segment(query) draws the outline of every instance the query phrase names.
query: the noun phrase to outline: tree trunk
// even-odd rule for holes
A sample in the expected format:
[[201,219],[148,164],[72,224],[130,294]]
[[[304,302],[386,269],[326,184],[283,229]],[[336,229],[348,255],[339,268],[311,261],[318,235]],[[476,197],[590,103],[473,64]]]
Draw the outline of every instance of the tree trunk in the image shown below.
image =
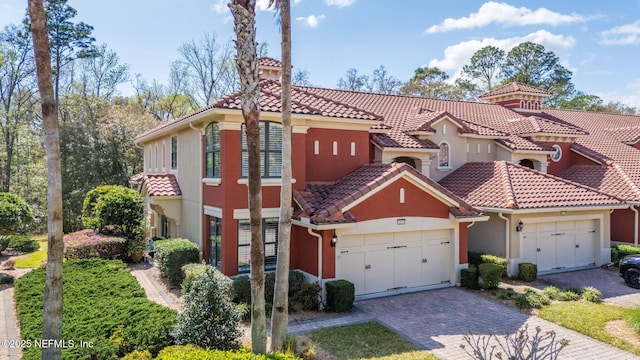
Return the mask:
[[291,104],[291,37],[290,14],[290,0],[277,0],[279,3],[280,21],[282,41],[281,45],[282,59],[281,100],[282,122],[282,183],[281,190],[277,265],[274,290],[271,330],[272,338],[270,351],[275,352],[284,348],[288,331],[288,302],[289,280],[291,224],[292,212],[291,202],[292,196],[292,174],[291,157],[292,153]]
[[251,234],[250,259],[251,263],[250,269],[251,291],[252,304],[251,309],[251,329],[252,349],[253,353],[266,353],[266,320],[264,290],[264,245],[262,237],[262,208],[259,127],[259,77],[257,63],[255,32],[255,0],[233,0],[229,4],[235,23],[237,57],[236,62],[239,74],[241,89],[241,106],[244,119],[248,156],[248,188]]
[[[62,209],[60,153],[57,109],[53,91],[50,49],[44,9],[43,0],[28,0],[29,12],[31,20],[38,85],[40,93],[48,174],[48,259],[46,267],[46,278],[43,308],[44,312],[43,327],[43,339],[62,340],[63,288],[62,276],[63,252]],[[61,347],[51,347],[42,349],[42,359],[61,359]]]

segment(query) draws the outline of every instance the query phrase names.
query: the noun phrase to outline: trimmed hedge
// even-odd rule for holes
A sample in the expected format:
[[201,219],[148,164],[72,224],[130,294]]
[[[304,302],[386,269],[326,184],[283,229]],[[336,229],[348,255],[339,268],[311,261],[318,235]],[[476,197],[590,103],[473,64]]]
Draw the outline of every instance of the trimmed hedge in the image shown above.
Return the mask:
[[182,281],[183,277],[182,267],[187,264],[192,263],[199,263],[200,259],[200,254],[197,245],[186,239],[177,238],[155,241],[155,249],[156,251],[154,259],[158,262],[159,270],[169,279],[174,283],[178,284]]
[[86,196],[83,205],[82,220],[85,227],[95,229],[101,232],[114,233],[122,233],[130,238],[134,237],[136,232],[140,230],[140,224],[142,223],[144,215],[144,206],[143,199],[137,191],[120,185],[103,185],[95,188],[89,191]]
[[524,262],[525,263],[519,263],[518,266],[518,276],[522,281],[531,282],[536,280],[537,278],[537,266],[536,264]]
[[501,280],[504,270],[502,266],[491,263],[483,263],[478,266],[480,276],[482,280],[480,287],[483,289],[496,289]]
[[352,309],[355,298],[355,288],[354,284],[346,280],[333,280],[325,283],[327,302],[327,307],[331,310],[338,312],[350,311]]
[[40,245],[38,241],[32,240],[29,236],[17,235],[12,235],[9,239],[8,248],[12,248],[15,251],[27,253],[33,252],[39,249]]
[[639,247],[635,247],[631,245],[618,245],[614,246],[617,250],[618,256],[620,259],[628,255],[640,254],[640,249]]
[[126,258],[127,252],[127,241],[125,238],[104,236],[91,229],[87,229],[68,234],[63,237],[64,245],[64,257],[67,259],[86,259],[90,258],[113,259],[122,259]]
[[[241,275],[233,278],[232,293],[233,301],[236,303],[251,303],[251,295],[250,280],[248,275]],[[302,289],[304,282],[304,276],[302,272],[294,270],[290,270],[289,273],[289,297],[293,296]],[[265,300],[271,302],[273,298],[273,291],[275,280],[275,272],[265,274]]]
[[506,274],[508,262],[509,261],[505,258],[489,254],[482,254],[481,257],[482,259],[482,263],[489,263],[494,264],[500,266],[504,269],[503,275]]
[[479,275],[478,268],[474,265],[470,263],[467,269],[461,269],[461,286],[465,288],[472,289],[476,290],[480,288],[479,283]]
[[[118,260],[94,259],[69,260],[64,263],[64,308],[62,338],[66,340],[74,340],[76,347],[63,349],[62,354],[63,359],[117,359],[135,350],[143,351],[148,350],[153,355],[173,342],[169,334],[176,320],[176,312],[148,300],[144,291],[130,272],[127,266]],[[46,270],[42,268],[31,271],[15,281],[15,301],[22,339],[42,339],[43,299]],[[41,359],[41,349],[34,347],[23,349],[23,360]],[[80,340],[93,343],[92,347],[83,348],[77,345]]]
[[181,346],[171,346],[164,349],[158,354],[157,360],[296,360],[300,358],[290,354],[274,353],[276,354],[253,354],[244,349],[233,351],[210,350],[197,347],[193,345],[185,345]]

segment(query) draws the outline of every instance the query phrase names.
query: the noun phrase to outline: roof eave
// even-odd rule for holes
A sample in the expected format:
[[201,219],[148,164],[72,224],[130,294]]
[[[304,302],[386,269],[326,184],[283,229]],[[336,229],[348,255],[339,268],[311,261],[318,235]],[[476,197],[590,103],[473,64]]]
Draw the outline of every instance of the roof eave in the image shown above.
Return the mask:
[[621,209],[625,209],[629,208],[629,204],[625,203],[618,204],[603,205],[581,206],[550,207],[538,208],[516,209],[502,208],[490,207],[474,206],[477,208],[485,212],[489,212],[498,213],[500,212],[508,214],[516,214],[539,213],[549,212],[566,211],[583,211],[602,210]]

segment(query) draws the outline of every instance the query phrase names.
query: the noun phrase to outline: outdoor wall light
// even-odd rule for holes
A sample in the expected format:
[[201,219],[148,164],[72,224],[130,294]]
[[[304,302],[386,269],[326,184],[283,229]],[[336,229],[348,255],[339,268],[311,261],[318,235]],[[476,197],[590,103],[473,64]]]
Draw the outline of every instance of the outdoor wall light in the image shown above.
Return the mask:
[[330,241],[330,245],[331,247],[335,247],[338,241],[338,238],[336,234],[334,232],[334,234],[331,239]]
[[524,227],[524,223],[521,221],[523,220],[519,220],[519,221],[516,226],[516,230],[517,232],[521,232],[522,231]]

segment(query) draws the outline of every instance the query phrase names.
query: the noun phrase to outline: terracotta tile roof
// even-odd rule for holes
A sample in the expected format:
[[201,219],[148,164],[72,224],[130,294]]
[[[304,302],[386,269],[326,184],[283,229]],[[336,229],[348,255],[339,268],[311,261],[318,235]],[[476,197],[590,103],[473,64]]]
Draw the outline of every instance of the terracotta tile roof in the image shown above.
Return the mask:
[[535,94],[539,95],[548,96],[552,95],[552,93],[544,89],[539,88],[534,86],[517,82],[512,82],[493,89],[479,96],[480,99],[488,98],[517,92],[524,93]]
[[144,178],[145,174],[146,173],[139,173],[130,177],[129,181],[134,183],[138,183]]
[[599,190],[605,193],[610,194],[622,199],[634,201],[640,200],[640,190],[637,185],[633,182],[626,172],[619,165],[608,166],[574,165],[562,172],[559,176],[568,180],[580,183]]
[[439,149],[439,146],[430,140],[426,139],[422,140],[416,137],[408,135],[397,129],[391,129],[388,133],[382,134],[375,134],[371,135],[371,139],[374,143],[383,148],[387,147],[392,148],[404,148],[427,149]]
[[382,164],[378,163],[364,166],[360,168],[331,184],[319,184],[309,183],[304,191],[294,191],[294,198],[303,211],[296,213],[297,219],[302,216],[309,217],[313,223],[356,222],[355,218],[347,212],[342,212],[343,208],[377,188],[396,176],[404,172],[410,172],[434,188],[460,203],[459,207],[449,210],[454,216],[463,217],[479,216],[481,213],[432,180],[424,176],[407,164],[399,163]]
[[277,67],[281,67],[282,64],[279,60],[268,57],[264,56],[266,57],[262,57],[258,58],[258,65],[260,66]]
[[529,140],[529,139],[514,135],[501,139],[497,139],[496,141],[501,144],[510,149],[515,150],[534,151],[553,152],[557,151],[553,147]]
[[178,196],[182,195],[179,185],[176,178],[173,174],[145,174],[142,179],[140,186],[141,189],[146,187],[146,191],[149,196],[156,196],[160,197],[167,196]]
[[620,199],[592,188],[557,177],[505,161],[498,161],[491,163],[468,163],[440,181],[442,185],[475,207],[481,207],[511,209],[533,209],[563,207],[584,207],[617,205],[624,202]]
[[515,135],[536,134],[546,134],[569,135],[576,135],[580,136],[584,135],[588,135],[588,133],[582,129],[571,124],[558,119],[551,120],[536,116],[527,116],[525,117],[520,117],[508,120],[511,129],[510,133]]
[[605,129],[605,131],[609,132],[615,139],[626,144],[635,145],[640,139],[640,126],[633,126],[635,127],[617,128],[609,129]]

